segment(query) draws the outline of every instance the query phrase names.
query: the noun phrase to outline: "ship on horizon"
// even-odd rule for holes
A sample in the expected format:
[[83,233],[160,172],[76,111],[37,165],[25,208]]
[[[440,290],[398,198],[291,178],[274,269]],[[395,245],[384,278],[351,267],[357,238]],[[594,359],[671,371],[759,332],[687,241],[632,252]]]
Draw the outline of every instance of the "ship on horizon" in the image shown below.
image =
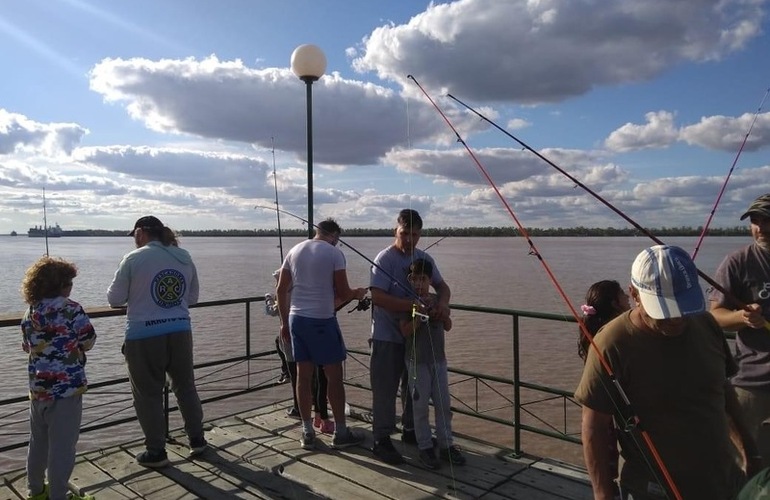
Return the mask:
[[36,226],[29,228],[28,233],[28,237],[40,237],[57,238],[62,237],[63,231],[57,222],[54,226],[48,226],[48,229],[46,230],[45,226]]

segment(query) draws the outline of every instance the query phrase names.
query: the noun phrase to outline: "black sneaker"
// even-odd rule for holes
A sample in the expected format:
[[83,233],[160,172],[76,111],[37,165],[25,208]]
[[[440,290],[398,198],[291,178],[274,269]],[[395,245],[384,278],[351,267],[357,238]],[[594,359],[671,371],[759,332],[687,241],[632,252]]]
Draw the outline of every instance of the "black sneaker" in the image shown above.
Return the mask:
[[454,465],[463,465],[466,463],[466,459],[457,446],[453,445],[447,448],[440,448],[439,455],[441,459],[450,463]]
[[414,429],[404,429],[402,432],[401,440],[404,444],[413,445],[417,445],[417,441],[416,434]]
[[189,456],[194,457],[198,456],[204,453],[208,446],[207,442],[203,436],[190,440],[190,449]]
[[389,437],[386,437],[374,442],[373,450],[373,454],[378,458],[387,464],[396,465],[403,463],[403,457],[394,447]]
[[429,469],[435,470],[440,468],[440,464],[436,456],[433,448],[419,450],[419,459],[422,464]]
[[287,417],[292,418],[301,419],[300,414],[297,408],[293,407],[288,409],[287,408],[286,413]]
[[136,462],[141,466],[153,468],[160,468],[169,465],[169,461],[165,450],[156,451],[148,449],[136,456]]
[[341,435],[335,432],[332,441],[331,447],[335,449],[342,449],[357,445],[363,442],[365,438],[363,435],[348,428],[346,433]]
[[307,450],[311,450],[315,448],[315,433],[304,433],[304,431],[300,439],[300,444],[302,449]]

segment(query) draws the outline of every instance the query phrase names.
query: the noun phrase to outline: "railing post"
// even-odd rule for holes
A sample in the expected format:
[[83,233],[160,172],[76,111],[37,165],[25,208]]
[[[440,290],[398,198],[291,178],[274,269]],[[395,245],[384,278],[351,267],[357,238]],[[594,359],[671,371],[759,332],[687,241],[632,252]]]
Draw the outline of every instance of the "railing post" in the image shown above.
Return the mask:
[[245,338],[246,346],[246,354],[247,358],[246,362],[247,368],[247,387],[251,387],[250,382],[250,373],[251,339],[250,329],[251,303],[246,301],[245,305],[246,309],[245,313],[246,319],[245,331],[246,339]]
[[514,401],[514,457],[518,458],[522,456],[521,443],[521,423],[520,419],[521,415],[520,408],[521,403],[520,392],[520,387],[519,340],[519,317],[517,314],[513,316],[513,387],[514,393],[513,397]]
[[246,323],[245,327],[246,339],[246,355],[249,356],[251,355],[251,340],[250,327],[251,305],[248,301],[246,304],[245,302],[246,312]]

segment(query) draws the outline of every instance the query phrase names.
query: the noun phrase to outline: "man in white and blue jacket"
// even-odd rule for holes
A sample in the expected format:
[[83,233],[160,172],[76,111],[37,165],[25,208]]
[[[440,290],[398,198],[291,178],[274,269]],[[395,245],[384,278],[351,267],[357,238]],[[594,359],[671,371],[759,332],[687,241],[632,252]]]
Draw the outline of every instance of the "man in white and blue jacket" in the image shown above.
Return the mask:
[[182,415],[189,440],[191,457],[202,453],[207,447],[202,424],[203,413],[194,378],[192,332],[188,306],[198,301],[199,285],[196,269],[189,252],[179,247],[175,233],[154,216],[146,216],[138,219],[129,235],[134,237],[137,249],[124,256],[107,291],[108,302],[113,307],[127,306],[126,332],[124,350],[136,413],[145,437],[146,450],[135,457],[138,464],[149,467],[163,467],[169,463],[165,449],[166,423],[163,411],[163,389],[168,375]]

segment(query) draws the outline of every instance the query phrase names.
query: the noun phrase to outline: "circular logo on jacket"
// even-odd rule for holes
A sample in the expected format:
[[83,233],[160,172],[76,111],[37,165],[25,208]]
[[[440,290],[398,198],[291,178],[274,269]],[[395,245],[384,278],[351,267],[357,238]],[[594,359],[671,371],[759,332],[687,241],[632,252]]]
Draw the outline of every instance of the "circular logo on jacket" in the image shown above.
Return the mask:
[[167,269],[159,272],[154,278],[152,282],[151,289],[152,298],[157,305],[164,308],[171,308],[179,305],[181,302],[186,290],[186,284],[184,276],[181,272],[175,269]]

